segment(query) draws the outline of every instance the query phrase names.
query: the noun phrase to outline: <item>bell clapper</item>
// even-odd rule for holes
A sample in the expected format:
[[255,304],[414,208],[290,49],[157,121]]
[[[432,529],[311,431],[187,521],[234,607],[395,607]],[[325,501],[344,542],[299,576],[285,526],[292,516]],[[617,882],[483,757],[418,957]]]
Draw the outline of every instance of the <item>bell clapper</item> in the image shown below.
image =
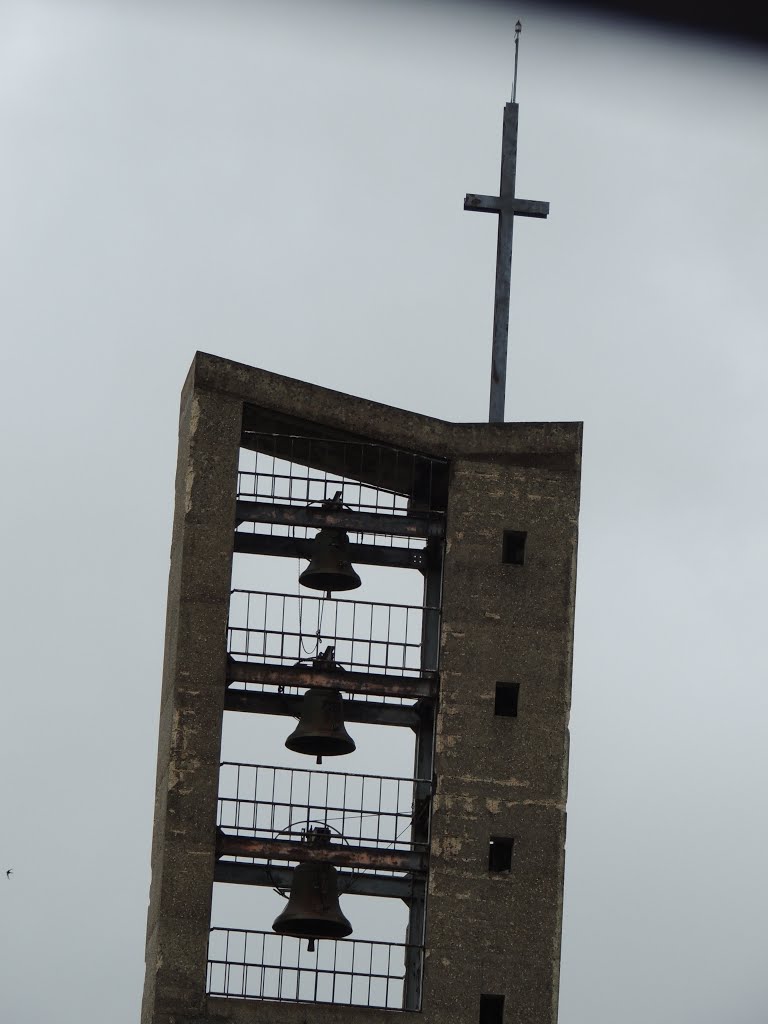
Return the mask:
[[321,765],[322,763],[322,757],[321,755],[317,755],[316,762],[317,765]]
[[309,938],[311,939],[308,939],[308,943],[307,948],[308,952],[314,952],[315,950],[315,941],[313,938]]

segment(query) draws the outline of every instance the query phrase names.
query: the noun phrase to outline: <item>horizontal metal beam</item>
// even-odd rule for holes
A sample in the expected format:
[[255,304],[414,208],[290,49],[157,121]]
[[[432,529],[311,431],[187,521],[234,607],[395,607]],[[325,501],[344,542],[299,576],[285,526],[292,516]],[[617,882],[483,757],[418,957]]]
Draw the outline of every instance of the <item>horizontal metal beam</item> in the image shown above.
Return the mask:
[[[424,898],[425,882],[423,878],[395,876],[379,876],[366,873],[358,873],[347,871],[338,871],[337,876],[339,894],[371,896],[402,899],[407,902],[414,898]],[[214,872],[214,881],[235,884],[243,884],[286,889],[290,889],[293,875],[293,868],[269,864],[251,864],[229,861],[217,861]]]
[[424,674],[420,677],[407,677],[357,672],[327,672],[307,666],[289,666],[240,661],[229,657],[227,671],[227,681],[279,686],[334,688],[344,691],[399,698],[428,699],[437,694],[437,673]]
[[217,857],[225,856],[252,857],[268,860],[309,861],[374,870],[418,872],[423,874],[427,867],[427,852],[408,851],[336,844],[325,845],[311,844],[284,839],[271,839],[232,835],[218,831],[216,849]]
[[[234,535],[234,548],[235,552],[280,557],[287,557],[312,559],[314,539],[309,539],[248,533],[236,531]],[[349,543],[347,550],[350,561],[356,564],[375,565],[423,570],[425,563],[425,554],[423,549],[413,549],[378,545]]]
[[298,526],[320,529],[324,527],[340,528],[349,531],[407,537],[442,537],[444,533],[444,521],[442,517],[410,515],[405,516],[325,508],[320,506],[299,506],[238,500],[236,504],[236,522],[257,522],[277,525]]
[[[250,690],[228,689],[225,695],[225,710],[268,715],[300,717],[303,705],[304,695],[292,695]],[[346,700],[343,704],[343,714],[345,723],[357,723],[416,728],[420,725],[420,716],[413,707],[386,704],[375,702]]]

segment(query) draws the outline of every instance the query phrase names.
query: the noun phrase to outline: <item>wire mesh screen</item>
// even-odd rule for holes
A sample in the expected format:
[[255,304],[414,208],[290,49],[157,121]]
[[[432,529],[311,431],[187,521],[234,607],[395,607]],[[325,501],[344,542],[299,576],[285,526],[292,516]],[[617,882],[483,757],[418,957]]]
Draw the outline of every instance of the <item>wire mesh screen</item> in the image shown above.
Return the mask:
[[[334,842],[400,850],[426,847],[426,842],[412,845],[411,836],[414,820],[414,779],[223,762],[220,771],[218,813],[218,826],[229,834],[298,839],[308,827],[321,824],[330,826]],[[427,804],[422,803],[418,813],[424,817],[424,826],[428,827],[429,816]],[[430,783],[426,782],[427,792],[431,789]]]
[[[438,515],[444,513],[446,466],[444,462],[381,445],[246,431],[240,454],[237,491],[238,499],[263,503],[320,507],[323,502],[336,499],[351,510],[395,516],[414,514]],[[238,525],[238,532],[258,532],[302,538],[315,535],[313,528],[248,522]],[[351,532],[350,539],[360,543],[421,548],[426,543],[423,539]]]
[[316,941],[314,951],[308,950],[306,941],[273,933],[233,929],[211,928],[209,941],[207,990],[210,995],[234,998],[314,1002],[402,1009],[406,972],[415,965],[420,976],[422,953],[421,948],[403,944],[344,939]]
[[422,665],[422,631],[426,617],[432,616],[436,622],[439,610],[421,606],[359,601],[340,600],[256,591],[234,590],[231,595],[227,650],[234,659],[276,665],[291,665],[318,656],[323,645],[335,646],[335,660],[346,670],[361,672],[416,677],[424,671],[435,671],[437,665]]

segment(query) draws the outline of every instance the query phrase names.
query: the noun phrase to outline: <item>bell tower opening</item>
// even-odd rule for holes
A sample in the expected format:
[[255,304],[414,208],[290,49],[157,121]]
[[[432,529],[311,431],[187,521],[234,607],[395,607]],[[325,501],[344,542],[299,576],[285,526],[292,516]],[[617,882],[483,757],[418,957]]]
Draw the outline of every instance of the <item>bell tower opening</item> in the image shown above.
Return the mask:
[[519,688],[519,683],[513,683],[497,682],[495,690],[494,715],[502,717],[517,717],[518,710]]
[[509,872],[512,867],[512,857],[514,840],[510,837],[504,837],[492,836],[489,843],[489,851],[488,868],[491,873]]
[[[323,431],[307,421],[277,422],[256,406],[244,410],[238,462],[231,591],[227,630],[227,685],[222,733],[217,820],[217,856],[207,988],[210,995],[251,999],[303,999],[311,977],[313,1001],[412,1009],[420,1007],[426,897],[425,886],[433,781],[433,743],[447,462],[382,443]],[[334,960],[349,956],[348,967],[329,973],[323,965],[332,947]],[[273,920],[271,929],[254,929],[252,922]],[[264,734],[263,715],[272,716],[273,727]],[[242,960],[232,961],[229,949],[236,948]]]
[[497,995],[485,994],[480,996],[480,1003],[479,1024],[503,1024],[504,1008],[504,995]]
[[524,565],[525,561],[526,532],[517,530],[505,530],[503,534],[502,555],[502,562],[506,564],[520,566]]

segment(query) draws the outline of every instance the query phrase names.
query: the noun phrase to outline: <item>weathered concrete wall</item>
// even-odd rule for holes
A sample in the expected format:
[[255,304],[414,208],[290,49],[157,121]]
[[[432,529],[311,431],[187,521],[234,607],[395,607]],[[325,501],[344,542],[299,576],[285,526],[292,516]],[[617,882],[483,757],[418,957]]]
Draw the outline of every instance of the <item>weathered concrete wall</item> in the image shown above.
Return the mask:
[[143,1024],[169,1024],[181,1013],[198,1013],[203,1007],[214,859],[215,828],[226,664],[226,634],[230,592],[236,474],[243,403],[223,394],[194,388],[191,374],[182,394],[174,524],[171,556],[160,724],[150,900],[147,931],[146,976],[142,1016]]
[[[393,1017],[388,1010],[205,998],[204,987],[214,859],[214,832],[225,680],[226,630],[232,554],[237,451],[244,403],[451,462],[444,583],[440,697],[436,758],[438,783],[433,816],[422,1020],[427,1024],[469,1024],[478,1020],[481,993],[505,995],[504,1024],[554,1024],[556,1019],[564,853],[567,752],[581,436],[581,424],[453,424],[394,409],[211,356],[198,353],[183,395],[161,720],[143,1024],[344,1024],[382,1024]],[[488,844],[491,835],[514,838],[512,869],[507,875],[488,873]],[[495,683],[520,683],[518,718],[494,716]],[[501,564],[503,530],[527,531],[525,565]]]
[[[424,1006],[430,1021],[477,1021],[481,993],[505,995],[504,1024],[552,1024],[556,1021],[562,900],[573,612],[580,461],[576,450],[570,464],[557,469],[511,463],[498,456],[490,460],[458,457],[452,464],[444,577],[440,699],[436,746],[437,791],[433,807]],[[511,872],[491,875],[488,866],[490,836],[514,838]],[[520,683],[518,717],[494,716],[496,682]],[[524,566],[502,564],[503,530],[527,531]]]

